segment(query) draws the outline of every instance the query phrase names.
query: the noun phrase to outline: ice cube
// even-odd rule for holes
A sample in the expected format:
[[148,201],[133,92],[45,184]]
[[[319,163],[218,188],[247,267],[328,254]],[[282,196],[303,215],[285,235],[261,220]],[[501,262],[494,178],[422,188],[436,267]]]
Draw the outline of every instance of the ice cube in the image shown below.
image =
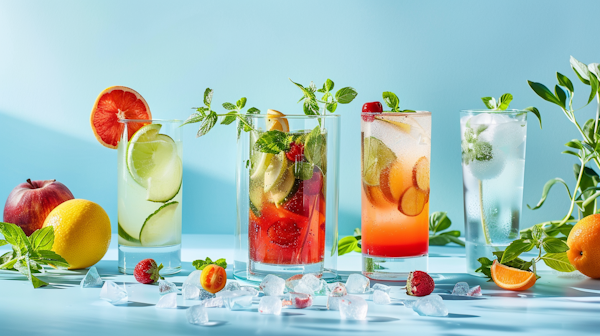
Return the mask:
[[359,294],[367,292],[370,287],[370,280],[361,274],[351,274],[348,278],[345,286],[348,292],[354,294]]
[[366,317],[368,309],[368,305],[366,301],[362,297],[350,295],[347,295],[343,297],[342,296],[339,307],[340,315],[342,319],[353,320],[364,320]]
[[262,314],[267,314],[278,315],[281,313],[282,307],[282,300],[275,296],[263,296],[260,301],[259,304],[259,312]]
[[480,180],[486,180],[495,178],[500,175],[503,171],[505,167],[506,163],[506,156],[502,150],[496,147],[492,147],[490,160],[482,161],[476,159],[470,162],[468,165],[470,171],[473,176]]
[[248,308],[252,306],[252,300],[253,296],[246,291],[238,290],[236,291],[228,291],[223,295],[219,297],[224,301],[226,307],[230,310],[236,310]]
[[339,310],[340,302],[348,295],[342,296],[330,296],[332,295],[328,296],[327,305],[327,309],[332,310]]
[[384,305],[390,304],[392,302],[388,293],[382,290],[378,289],[377,289],[373,292],[372,297],[372,299],[375,304]]
[[386,285],[380,284],[376,284],[371,288],[375,291],[378,290],[383,291],[389,294],[390,290],[391,292],[391,287]]
[[300,284],[297,284],[294,290],[295,292],[300,293],[304,293],[310,295],[314,295],[314,290],[303,283],[298,283]]
[[195,299],[199,298],[200,294],[200,289],[203,289],[200,284],[200,279],[201,271],[197,270],[189,274],[182,286],[182,291],[184,299],[188,300]]
[[229,282],[228,282],[224,289],[226,291],[233,291],[240,290],[241,288],[241,287],[237,281],[231,281]]
[[258,296],[259,292],[258,290],[253,287],[249,286],[242,286],[241,285],[240,290],[248,292],[250,294],[255,297]]
[[177,293],[173,292],[162,296],[159,300],[155,307],[158,308],[169,309],[173,309],[177,308]]
[[464,282],[458,282],[454,287],[453,292],[452,290],[452,295],[462,296],[466,296],[469,291],[469,287],[468,283]]
[[303,309],[312,306],[312,305],[313,300],[311,295],[303,293],[292,292],[291,294],[290,292],[291,300],[291,305],[295,308]]
[[194,305],[187,309],[186,314],[189,323],[193,324],[197,324],[200,325],[208,323],[209,319],[208,320],[208,315],[206,307],[203,305]]
[[161,295],[165,295],[171,293],[179,293],[179,291],[174,283],[170,282],[171,281],[159,279],[158,283],[160,296]]
[[413,304],[412,309],[416,312],[421,316],[448,316],[448,311],[442,299],[439,295],[435,294],[430,294],[430,295],[420,298]]
[[343,283],[339,282],[338,282],[327,285],[329,286],[330,292],[329,296],[333,296],[338,297],[346,295],[348,294],[346,287]]
[[92,266],[88,271],[83,279],[81,280],[80,285],[81,288],[85,288],[102,286],[103,285],[103,281],[98,272],[95,266]]
[[225,304],[223,298],[219,297],[212,297],[214,298],[209,298],[201,300],[200,303],[202,305],[208,308],[217,307],[223,307]]
[[478,285],[474,287],[473,287],[467,292],[467,296],[472,296],[472,297],[476,296],[480,296],[482,295],[480,286]]
[[286,280],[286,288],[287,288],[291,291],[293,291],[295,287],[299,282],[299,280],[305,275],[301,274],[297,274],[287,279]]
[[329,295],[331,291],[326,281],[321,279],[320,282],[320,289],[316,291],[315,291],[314,295],[319,296],[327,296]]
[[260,289],[263,291],[266,296],[276,296],[284,294],[285,286],[285,280],[275,275],[269,274],[263,280],[260,285]]
[[[299,280],[298,285],[304,285],[312,290],[313,293],[319,291],[321,288],[322,284],[320,279],[318,278],[313,274],[306,274]],[[312,294],[312,293],[308,293],[308,294]],[[297,289],[296,292],[298,292]]]
[[126,289],[125,284],[121,287],[114,282],[109,280],[105,281],[100,293],[100,298],[109,302],[114,305],[124,304],[128,302],[128,293]]

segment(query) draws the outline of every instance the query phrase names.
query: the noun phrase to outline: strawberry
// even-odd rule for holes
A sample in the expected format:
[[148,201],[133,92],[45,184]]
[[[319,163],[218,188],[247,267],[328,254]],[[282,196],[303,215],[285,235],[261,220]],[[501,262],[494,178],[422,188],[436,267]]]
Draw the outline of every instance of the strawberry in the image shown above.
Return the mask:
[[154,283],[159,279],[164,279],[158,272],[164,267],[161,263],[158,267],[154,259],[144,259],[137,264],[134,270],[134,276],[137,281],[143,284],[150,284]]
[[408,295],[417,296],[424,296],[428,295],[432,293],[435,287],[434,281],[428,273],[421,271],[415,271],[409,273],[407,280],[407,284],[406,289]]
[[292,162],[302,161],[304,158],[304,145],[301,143],[291,142],[289,151],[286,152],[286,157]]

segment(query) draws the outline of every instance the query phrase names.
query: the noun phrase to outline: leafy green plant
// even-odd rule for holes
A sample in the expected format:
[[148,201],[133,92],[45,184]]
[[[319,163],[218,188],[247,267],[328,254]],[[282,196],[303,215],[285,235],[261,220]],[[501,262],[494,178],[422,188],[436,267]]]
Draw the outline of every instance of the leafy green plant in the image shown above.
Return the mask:
[[[456,230],[446,231],[451,225],[451,221],[446,212],[434,212],[429,217],[429,245],[443,246],[449,243],[454,243],[461,246],[465,246],[464,242],[458,238],[460,235],[460,231]],[[360,253],[362,250],[362,243],[361,245],[362,234],[360,228],[355,228],[353,236],[347,236],[340,239],[338,243],[338,255],[343,255],[352,252],[356,252]]]
[[213,264],[214,264],[221,267],[225,269],[227,268],[227,263],[225,258],[221,258],[214,261],[213,261],[208,256],[205,260],[199,259],[192,262],[192,265],[198,270],[202,270],[207,266]]
[[[577,110],[573,106],[574,91],[575,87],[569,78],[557,71],[556,75],[558,84],[554,88],[554,93],[541,83],[528,81],[529,85],[535,93],[543,99],[558,106],[570,122],[574,125],[581,135],[581,139],[569,140],[565,145],[569,148],[562,153],[576,157],[579,163],[574,164],[574,170],[576,182],[572,189],[562,178],[553,178],[544,185],[541,198],[537,205],[527,207],[533,210],[539,209],[544,204],[550,191],[554,185],[560,184],[565,187],[569,200],[569,208],[566,214],[560,219],[543,222],[526,229],[520,231],[520,238],[512,242],[504,251],[494,252],[500,263],[526,270],[533,266],[535,271],[535,263],[541,260],[548,266],[562,272],[570,272],[575,270],[568,260],[566,253],[568,247],[565,242],[574,224],[582,218],[591,214],[598,213],[597,199],[600,195],[599,186],[600,178],[593,168],[585,165],[592,163],[600,169],[600,160],[598,156],[600,148],[600,136],[598,126],[600,114],[600,96],[598,91],[600,74],[600,66],[597,62],[587,65],[570,56],[570,66],[582,83],[590,87],[590,92],[586,97],[587,103]],[[595,97],[598,103],[595,118],[587,120],[582,126],[577,120],[575,112],[591,103]],[[530,251],[534,248],[539,249],[538,257],[527,262],[517,257],[522,253]],[[482,257],[480,272],[487,273],[491,264],[490,260]],[[577,218],[573,215],[577,207]]]
[[48,283],[41,280],[34,275],[44,273],[43,265],[49,265],[58,268],[69,268],[68,262],[59,255],[51,250],[54,243],[54,228],[51,226],[37,230],[31,236],[27,237],[21,228],[14,224],[0,222],[0,232],[5,237],[0,242],[0,246],[9,244],[12,245],[12,251],[7,252],[0,257],[0,269],[17,271],[26,276],[35,288],[48,285]]

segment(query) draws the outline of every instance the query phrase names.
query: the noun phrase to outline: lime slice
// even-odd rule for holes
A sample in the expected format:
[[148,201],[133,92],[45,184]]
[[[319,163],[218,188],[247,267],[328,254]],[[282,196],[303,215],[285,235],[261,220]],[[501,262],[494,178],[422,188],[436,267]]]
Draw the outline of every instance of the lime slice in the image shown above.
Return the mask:
[[261,175],[260,178],[255,180],[251,178],[249,185],[249,196],[251,204],[250,203],[251,208],[257,217],[260,217],[260,213],[262,209],[262,203],[264,186],[264,182]]
[[258,179],[263,176],[272,159],[275,154],[259,152],[257,151],[253,156],[253,160],[254,164],[255,164],[251,173],[251,179]]
[[142,246],[163,246],[174,243],[179,230],[177,226],[178,224],[175,218],[176,211],[179,205],[179,202],[175,201],[163,205],[152,214],[148,216],[143,225],[140,232],[140,241]]
[[130,242],[139,243],[139,240],[133,237],[127,233],[121,225],[122,224],[118,223],[118,233],[119,237],[125,240]]
[[284,173],[280,181],[271,189],[269,197],[270,201],[278,205],[282,204],[291,194],[295,184],[294,166],[292,164]]
[[284,152],[280,152],[279,154],[273,156],[270,163],[266,169],[264,175],[264,192],[269,192],[274,186],[278,184],[283,177],[286,171],[288,166],[287,159]]
[[136,182],[147,190],[147,200],[157,202],[166,202],[175,197],[181,188],[182,178],[182,163],[177,151],[177,146],[173,139],[166,135],[158,133],[161,127],[161,124],[151,124],[143,127],[134,134],[128,143],[126,156],[128,169],[132,177]]
[[363,150],[363,179],[366,184],[370,186],[379,186],[380,174],[382,170],[389,166],[392,162],[396,160],[396,156],[393,151],[386,146],[381,140],[371,136],[364,139]]

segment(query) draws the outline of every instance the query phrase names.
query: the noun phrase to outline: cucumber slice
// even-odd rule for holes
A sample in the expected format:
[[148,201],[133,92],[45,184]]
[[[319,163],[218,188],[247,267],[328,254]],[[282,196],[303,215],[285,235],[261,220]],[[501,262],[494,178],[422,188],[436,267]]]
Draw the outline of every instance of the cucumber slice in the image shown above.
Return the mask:
[[139,243],[139,240],[133,237],[126,232],[122,227],[120,223],[118,223],[118,233],[119,237],[124,239],[125,240],[130,242]]
[[290,166],[285,172],[280,181],[269,193],[269,200],[274,203],[278,205],[282,204],[288,197],[292,192],[295,184],[295,180],[296,180],[294,175],[293,166]]
[[152,214],[148,216],[143,225],[140,232],[140,242],[142,246],[164,246],[174,242],[176,240],[175,237],[179,231],[177,227],[178,223],[174,219],[179,203],[180,202],[174,201],[163,205]]
[[258,179],[262,177],[267,169],[273,158],[274,154],[268,153],[259,152],[257,151],[254,155],[252,160],[254,164],[253,169],[251,173],[251,179]]
[[280,152],[279,154],[273,156],[269,165],[266,170],[264,174],[264,193],[268,192],[281,181],[282,178],[288,167],[287,159],[284,152]]
[[262,201],[264,192],[263,191],[264,187],[264,183],[262,175],[260,179],[254,180],[250,179],[249,191],[250,205],[253,211],[257,217],[260,217],[260,213],[262,210]]

